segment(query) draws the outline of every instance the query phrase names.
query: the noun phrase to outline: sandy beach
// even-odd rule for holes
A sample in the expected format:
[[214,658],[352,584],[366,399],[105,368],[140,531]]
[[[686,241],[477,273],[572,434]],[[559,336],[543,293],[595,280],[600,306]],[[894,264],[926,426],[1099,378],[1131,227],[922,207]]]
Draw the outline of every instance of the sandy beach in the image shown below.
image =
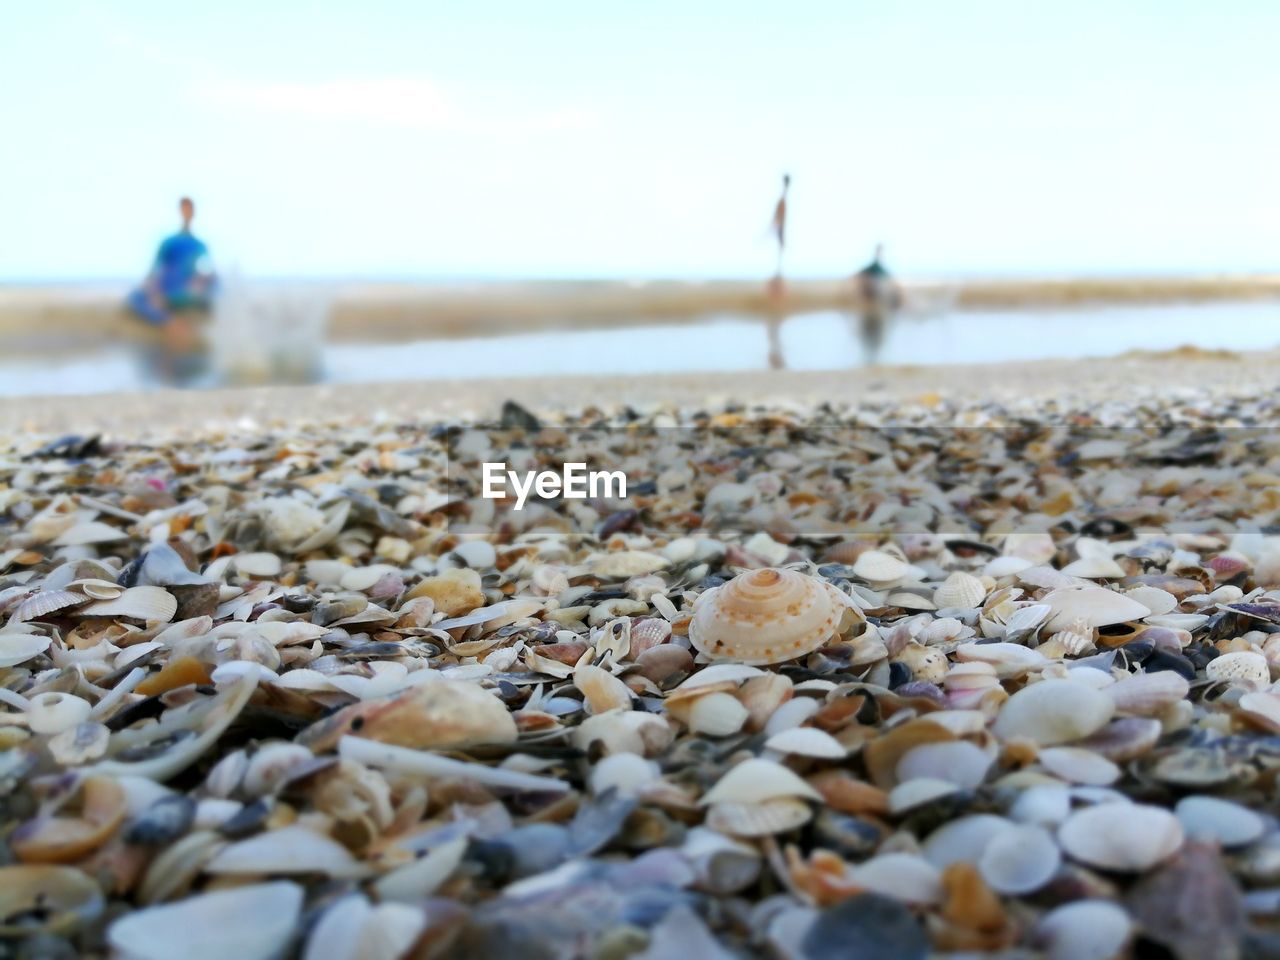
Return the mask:
[[1275,389],[1280,380],[1275,352],[1244,355],[1213,351],[1181,350],[1098,360],[1058,360],[974,366],[864,368],[823,372],[799,371],[559,378],[518,378],[187,391],[159,391],[102,396],[0,398],[0,430],[41,434],[102,431],[118,437],[163,437],[207,426],[212,430],[244,419],[265,428],[294,421],[366,422],[491,415],[509,398],[535,410],[565,410],[626,404],[689,407],[730,401],[792,405],[894,400],[957,401],[1037,399],[1081,403],[1201,390],[1224,397],[1260,395]]

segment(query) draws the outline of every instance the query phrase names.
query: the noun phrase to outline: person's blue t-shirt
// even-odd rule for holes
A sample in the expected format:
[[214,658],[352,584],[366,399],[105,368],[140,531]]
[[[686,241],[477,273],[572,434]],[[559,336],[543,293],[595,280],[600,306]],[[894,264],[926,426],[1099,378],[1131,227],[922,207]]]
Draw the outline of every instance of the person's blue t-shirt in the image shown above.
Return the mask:
[[202,273],[207,272],[207,246],[190,233],[184,231],[174,234],[163,241],[156,256],[155,269],[161,291],[168,297],[184,295],[190,291],[191,281]]

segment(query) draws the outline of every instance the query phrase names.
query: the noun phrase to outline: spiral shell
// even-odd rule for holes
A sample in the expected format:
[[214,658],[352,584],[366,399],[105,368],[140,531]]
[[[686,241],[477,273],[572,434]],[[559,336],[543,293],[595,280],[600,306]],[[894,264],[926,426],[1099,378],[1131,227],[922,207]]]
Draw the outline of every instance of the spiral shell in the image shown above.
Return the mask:
[[834,587],[824,581],[787,570],[764,568],[744,573],[700,596],[689,626],[689,639],[698,651],[713,659],[727,659],[749,664],[772,664],[795,658],[816,650],[837,633],[845,614],[852,609]]

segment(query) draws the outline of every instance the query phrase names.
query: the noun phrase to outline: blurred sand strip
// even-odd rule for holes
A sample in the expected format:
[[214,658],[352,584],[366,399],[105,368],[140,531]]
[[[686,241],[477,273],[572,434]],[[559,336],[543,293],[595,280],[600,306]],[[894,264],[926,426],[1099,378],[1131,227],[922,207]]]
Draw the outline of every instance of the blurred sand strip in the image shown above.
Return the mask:
[[775,404],[784,410],[821,403],[889,402],[935,404],[947,398],[1012,402],[1024,399],[1043,399],[1046,410],[1080,404],[1105,414],[1109,401],[1132,400],[1153,394],[1186,394],[1190,402],[1222,402],[1225,410],[1231,397],[1254,395],[1280,387],[1280,353],[1262,353],[1245,357],[1224,352],[1184,349],[1101,360],[1056,360],[975,366],[871,368],[823,372],[801,371],[489,380],[402,382],[203,391],[167,391],[102,396],[0,399],[0,430],[22,445],[41,434],[105,432],[110,438],[156,440],[173,434],[212,433],[239,426],[268,431],[286,430],[291,422],[354,422],[399,421],[467,415],[496,416],[503,401],[510,398],[538,412],[598,407],[671,405],[692,408],[732,401]]
[[[331,284],[332,308],[327,334],[331,340],[400,342],[409,340],[471,337],[559,329],[598,329],[699,320],[725,314],[766,316],[851,307],[852,292],[848,280],[791,281],[781,306],[769,299],[762,283],[739,281],[683,282],[679,281],[489,282],[438,284]],[[1280,298],[1280,275],[1239,276],[1078,278],[1009,280],[915,281],[904,284],[909,307],[916,310],[1060,308],[1090,304],[1129,304]],[[144,328],[126,316],[120,306],[124,286],[0,286],[0,341],[11,351],[61,347],[70,341],[84,349],[143,335]]]

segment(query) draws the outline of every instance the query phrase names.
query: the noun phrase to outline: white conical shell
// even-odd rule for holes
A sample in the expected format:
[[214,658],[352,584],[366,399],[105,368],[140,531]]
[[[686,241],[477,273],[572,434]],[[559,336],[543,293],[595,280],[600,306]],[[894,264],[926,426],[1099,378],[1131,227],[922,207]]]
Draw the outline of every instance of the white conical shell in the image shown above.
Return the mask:
[[1072,814],[1059,828],[1058,841],[1063,850],[1072,858],[1095,867],[1119,871],[1145,871],[1171,856],[1181,848],[1184,837],[1183,829],[1177,818],[1164,808],[1123,802],[1111,802],[1080,810]]
[[839,598],[838,591],[827,582],[792,571],[766,568],[744,573],[699,597],[689,628],[689,638],[695,648],[709,658],[731,660],[747,664],[772,664],[799,657],[821,647],[839,631],[843,618],[853,610]]

